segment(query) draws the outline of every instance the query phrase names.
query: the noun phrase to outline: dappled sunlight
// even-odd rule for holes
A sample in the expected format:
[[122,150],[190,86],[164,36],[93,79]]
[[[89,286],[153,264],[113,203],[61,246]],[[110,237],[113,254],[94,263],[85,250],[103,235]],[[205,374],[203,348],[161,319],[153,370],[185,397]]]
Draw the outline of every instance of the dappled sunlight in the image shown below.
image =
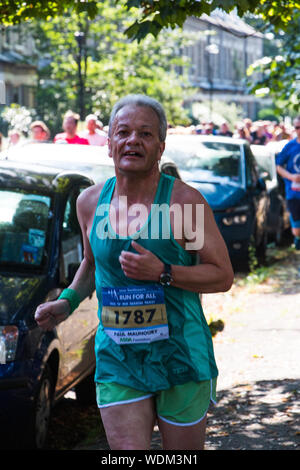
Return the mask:
[[296,450],[299,444],[300,428],[299,416],[300,412],[299,399],[299,393],[300,379],[277,381],[273,380],[259,381],[246,384],[236,385],[218,393],[218,404],[209,412],[205,450]]

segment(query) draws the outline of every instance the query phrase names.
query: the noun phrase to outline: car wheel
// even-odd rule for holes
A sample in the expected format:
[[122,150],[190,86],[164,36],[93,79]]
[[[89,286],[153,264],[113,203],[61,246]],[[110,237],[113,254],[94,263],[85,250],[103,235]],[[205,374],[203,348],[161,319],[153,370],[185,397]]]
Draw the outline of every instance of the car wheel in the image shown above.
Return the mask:
[[27,434],[25,447],[35,449],[43,449],[45,445],[48,433],[53,400],[54,383],[52,373],[49,365],[46,365],[45,369],[42,375],[35,399],[33,414]]
[[239,255],[234,261],[233,266],[238,270],[244,272],[252,271],[254,269],[259,265],[263,264],[265,262],[267,242],[267,234],[266,231],[263,235],[262,239],[258,245],[256,243],[256,239],[253,234],[249,239],[246,247]]
[[284,223],[282,213],[279,218],[279,222],[277,227],[276,230],[274,238],[275,238],[275,243],[277,246],[281,246],[283,242],[284,227]]
[[266,258],[267,242],[268,236],[266,230],[263,234],[262,239],[258,245],[256,247],[256,254],[257,260],[260,265],[265,263]]
[[96,403],[96,395],[94,379],[94,373],[92,373],[84,379],[75,387],[76,397],[77,400],[80,405],[91,405]]

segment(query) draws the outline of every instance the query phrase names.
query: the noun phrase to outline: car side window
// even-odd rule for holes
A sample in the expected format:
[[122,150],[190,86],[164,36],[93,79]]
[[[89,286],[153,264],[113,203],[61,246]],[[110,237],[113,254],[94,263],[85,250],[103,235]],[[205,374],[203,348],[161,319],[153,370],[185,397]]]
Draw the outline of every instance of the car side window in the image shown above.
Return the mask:
[[73,191],[68,198],[66,203],[62,226],[62,244],[61,248],[62,252],[63,269],[63,273],[66,279],[71,280],[72,276],[77,269],[83,258],[83,252],[81,231],[76,212],[76,201],[79,194],[85,188],[81,188]]

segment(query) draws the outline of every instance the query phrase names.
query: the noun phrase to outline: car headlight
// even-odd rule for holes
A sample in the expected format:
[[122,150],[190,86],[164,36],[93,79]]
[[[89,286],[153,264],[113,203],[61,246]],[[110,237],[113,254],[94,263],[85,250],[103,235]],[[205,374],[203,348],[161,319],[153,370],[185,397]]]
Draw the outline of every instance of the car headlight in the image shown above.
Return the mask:
[[247,221],[247,213],[245,213],[249,208],[249,206],[245,205],[246,206],[242,206],[228,209],[225,211],[229,214],[222,218],[222,222],[227,226],[236,225],[241,225],[246,223]]
[[0,364],[5,364],[14,360],[16,352],[19,332],[17,327],[12,325],[8,325],[6,326],[0,326]]
[[245,224],[247,221],[247,215],[245,214],[239,214],[241,215],[237,215],[229,217],[223,217],[223,219],[222,220],[225,225],[230,226],[230,225]]

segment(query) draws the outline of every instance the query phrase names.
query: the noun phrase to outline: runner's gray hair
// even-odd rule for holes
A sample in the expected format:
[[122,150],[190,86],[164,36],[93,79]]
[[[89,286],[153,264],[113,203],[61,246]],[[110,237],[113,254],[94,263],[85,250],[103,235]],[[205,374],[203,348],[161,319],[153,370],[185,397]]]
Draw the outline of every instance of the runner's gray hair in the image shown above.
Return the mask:
[[164,142],[166,138],[167,128],[167,121],[166,117],[165,112],[161,104],[156,100],[145,95],[135,94],[131,94],[133,95],[128,95],[118,101],[114,106],[111,113],[109,123],[109,129],[108,134],[110,137],[113,123],[117,113],[125,106],[130,105],[145,107],[151,108],[156,114],[159,120],[159,138],[161,142]]

